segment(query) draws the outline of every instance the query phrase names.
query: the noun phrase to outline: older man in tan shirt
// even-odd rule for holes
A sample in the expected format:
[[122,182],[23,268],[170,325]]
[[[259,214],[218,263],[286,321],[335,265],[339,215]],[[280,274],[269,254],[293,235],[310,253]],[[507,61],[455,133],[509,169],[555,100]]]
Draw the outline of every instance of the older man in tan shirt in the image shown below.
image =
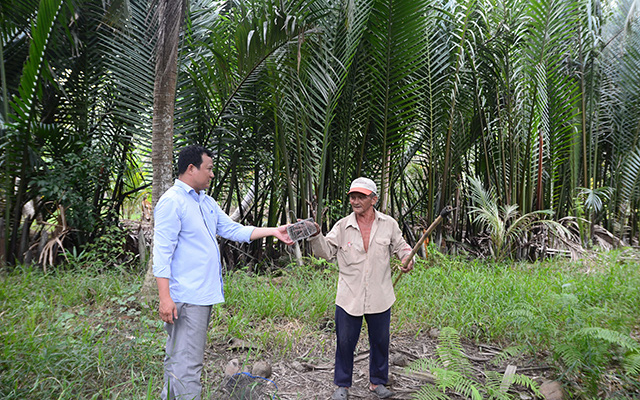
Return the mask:
[[[389,334],[390,330],[390,310],[395,298],[391,276],[390,257],[394,255],[403,260],[410,255],[411,249],[404,239],[397,223],[393,218],[373,209],[378,199],[376,185],[371,179],[360,177],[352,182],[349,192],[349,199],[353,212],[336,223],[326,237],[320,234],[309,239],[315,255],[330,260],[337,260],[339,271],[335,316],[337,344],[336,348],[334,382],[338,387],[331,398],[339,400],[348,398],[348,389],[352,384],[354,351],[359,338],[363,316],[367,320],[370,348],[370,382],[369,389],[381,398],[389,398],[394,394],[384,386],[388,380]],[[408,272],[414,267],[411,260],[402,272]]]

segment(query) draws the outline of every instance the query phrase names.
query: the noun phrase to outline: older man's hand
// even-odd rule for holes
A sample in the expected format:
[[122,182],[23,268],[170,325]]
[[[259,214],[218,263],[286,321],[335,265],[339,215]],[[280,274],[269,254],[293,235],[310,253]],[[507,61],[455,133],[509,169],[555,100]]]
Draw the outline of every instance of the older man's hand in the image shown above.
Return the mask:
[[413,257],[409,260],[408,261],[409,256],[405,256],[402,260],[402,264],[400,267],[401,271],[404,273],[410,272],[413,268],[414,264]]

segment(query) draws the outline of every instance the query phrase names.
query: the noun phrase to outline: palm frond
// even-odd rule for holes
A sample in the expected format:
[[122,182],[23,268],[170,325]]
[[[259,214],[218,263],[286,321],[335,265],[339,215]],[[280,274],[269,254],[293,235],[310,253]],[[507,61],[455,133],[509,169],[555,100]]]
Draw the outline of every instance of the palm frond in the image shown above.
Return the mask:
[[613,345],[619,346],[626,350],[637,352],[640,351],[640,345],[634,339],[629,336],[616,331],[599,327],[586,327],[575,333],[577,335],[601,340]]
[[45,64],[44,56],[54,23],[61,8],[62,4],[61,0],[48,1],[42,0],[38,9],[35,23],[31,35],[32,39],[30,43],[28,59],[23,68],[18,91],[20,95],[13,98],[12,105],[14,115],[14,119],[28,129],[33,117],[32,111],[35,101],[36,89],[37,81]]
[[625,370],[629,375],[635,375],[640,374],[640,353],[636,352],[628,355],[624,358],[623,363]]

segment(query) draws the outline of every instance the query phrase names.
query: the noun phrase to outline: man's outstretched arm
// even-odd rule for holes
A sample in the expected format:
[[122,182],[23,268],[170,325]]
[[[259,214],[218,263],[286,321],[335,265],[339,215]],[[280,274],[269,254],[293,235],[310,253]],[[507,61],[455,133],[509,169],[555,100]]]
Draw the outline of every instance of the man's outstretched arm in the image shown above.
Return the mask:
[[250,238],[252,240],[263,238],[269,236],[274,236],[285,244],[290,245],[294,243],[289,236],[287,232],[286,225],[283,225],[278,227],[256,227],[253,231]]

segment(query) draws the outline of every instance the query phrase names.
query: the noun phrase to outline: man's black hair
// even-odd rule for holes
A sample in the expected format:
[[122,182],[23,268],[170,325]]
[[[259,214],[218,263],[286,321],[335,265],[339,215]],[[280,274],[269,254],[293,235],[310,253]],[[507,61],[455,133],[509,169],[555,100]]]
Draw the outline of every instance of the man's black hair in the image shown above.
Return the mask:
[[192,164],[199,169],[202,163],[202,155],[205,154],[212,158],[213,156],[212,152],[204,147],[199,145],[191,145],[182,149],[179,154],[178,159],[178,175],[185,173],[189,165]]

